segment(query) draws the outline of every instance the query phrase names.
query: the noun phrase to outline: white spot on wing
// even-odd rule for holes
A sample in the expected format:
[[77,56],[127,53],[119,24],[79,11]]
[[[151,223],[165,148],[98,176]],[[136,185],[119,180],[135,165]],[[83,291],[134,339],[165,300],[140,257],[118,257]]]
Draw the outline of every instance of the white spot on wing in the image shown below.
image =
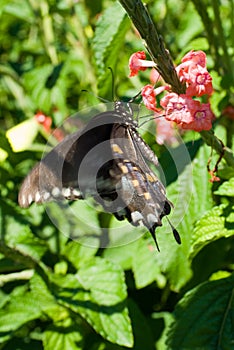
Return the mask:
[[70,197],[71,195],[71,189],[69,188],[63,188],[62,191],[63,196],[66,198],[66,197]]
[[26,200],[25,195],[22,195],[21,200],[23,206],[25,206],[26,202]]
[[132,220],[134,223],[142,221],[143,217],[141,213],[139,211],[135,211],[131,213],[131,216]]
[[28,197],[28,203],[31,204],[33,200],[33,198],[31,194],[29,194]]
[[148,222],[151,226],[158,222],[158,220],[156,216],[154,214],[150,213],[147,215],[147,220]]
[[54,197],[58,197],[60,194],[60,189],[58,187],[54,187],[52,190],[52,196]]
[[41,196],[38,190],[35,195],[35,202],[39,202],[41,198]]
[[50,193],[49,192],[45,192],[44,194],[43,192],[43,200],[46,201],[50,198]]

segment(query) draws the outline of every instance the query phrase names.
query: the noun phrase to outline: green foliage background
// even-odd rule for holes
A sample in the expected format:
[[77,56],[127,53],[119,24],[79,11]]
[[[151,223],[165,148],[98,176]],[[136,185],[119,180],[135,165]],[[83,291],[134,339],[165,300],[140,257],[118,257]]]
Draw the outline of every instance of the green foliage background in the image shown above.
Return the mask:
[[[119,99],[131,98],[149,81],[147,71],[132,79],[128,78],[128,59],[132,53],[143,49],[143,44],[118,1],[24,0],[1,0],[0,5],[1,76],[0,85],[1,114],[0,119],[0,232],[1,236],[0,257],[0,349],[90,350],[139,349],[200,349],[234,350],[234,239],[233,189],[234,183],[234,169],[222,161],[219,167],[220,182],[211,184],[206,168],[211,150],[196,133],[187,131],[183,136],[192,164],[186,164],[181,158],[181,146],[170,149],[179,164],[177,175],[165,146],[155,146],[155,140],[145,134],[146,139],[157,152],[168,180],[167,195],[176,206],[171,220],[177,224],[182,238],[182,246],[177,246],[165,225],[156,231],[161,253],[153,250],[151,238],[147,235],[130,244],[110,249],[89,248],[72,241],[51,223],[42,207],[33,205],[30,209],[20,209],[17,203],[17,195],[20,184],[37,159],[41,157],[47,138],[42,129],[33,130],[27,126],[23,129],[26,145],[22,152],[14,152],[6,135],[6,131],[24,121],[29,121],[38,110],[51,116],[54,128],[60,125],[67,117],[84,108],[98,103],[97,95],[112,101],[112,79],[108,67],[114,70],[116,94]],[[233,4],[232,0],[210,1],[154,0],[147,1],[149,10],[176,63],[190,50],[204,50],[208,57],[208,67],[212,75],[215,89],[212,99],[212,106],[217,118],[214,132],[229,148],[233,149],[233,120],[223,113],[224,108],[234,104],[233,91],[234,72],[233,51]],[[104,222],[114,228],[117,222],[108,215],[100,212],[89,212],[85,202],[74,203],[75,208],[102,226]],[[87,229],[78,222],[73,226],[74,232],[87,233]],[[136,229],[129,225],[127,234],[134,234]],[[52,205],[52,214],[59,219],[59,214]],[[70,227],[63,218],[62,228]],[[218,157],[214,152],[212,159],[214,164]],[[95,94],[83,93],[83,88]],[[94,233],[102,236],[101,229]]]

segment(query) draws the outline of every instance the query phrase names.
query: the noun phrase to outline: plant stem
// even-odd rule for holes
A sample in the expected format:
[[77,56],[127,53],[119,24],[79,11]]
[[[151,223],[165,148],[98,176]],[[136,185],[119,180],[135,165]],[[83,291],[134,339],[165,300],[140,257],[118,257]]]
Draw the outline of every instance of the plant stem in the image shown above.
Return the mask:
[[[166,50],[163,44],[162,38],[158,34],[154,24],[148,12],[145,7],[140,0],[118,0],[124,8],[136,27],[145,43],[146,48],[148,51],[153,61],[156,63],[157,67],[156,68],[165,81],[171,85],[173,91],[180,94],[185,92],[185,88],[180,82],[176,73],[168,50]],[[224,147],[222,142],[214,135],[213,131],[203,131],[200,133],[206,144],[214,148],[217,153],[223,156],[226,161],[228,165],[234,167],[234,157],[232,151],[226,147]],[[214,51],[216,52],[217,48],[216,46]]]
[[180,94],[185,93],[185,86],[180,82],[178,77],[174,68],[173,62],[168,50],[166,50],[161,36],[157,32],[156,28],[146,8],[142,3],[141,0],[118,0],[125,9],[141,36],[145,43],[144,43],[152,59],[156,64],[156,68],[160,75],[162,76],[166,83],[171,84],[172,90]]

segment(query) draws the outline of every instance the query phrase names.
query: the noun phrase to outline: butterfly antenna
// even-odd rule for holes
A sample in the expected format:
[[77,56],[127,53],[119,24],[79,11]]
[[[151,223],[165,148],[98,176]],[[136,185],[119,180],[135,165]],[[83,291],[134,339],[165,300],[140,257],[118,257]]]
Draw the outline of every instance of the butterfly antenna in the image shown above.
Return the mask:
[[166,217],[166,218],[171,228],[175,239],[178,244],[181,244],[181,239],[179,233],[171,223],[167,216]]
[[90,94],[91,95],[95,97],[101,101],[105,103],[109,103],[110,101],[103,98],[94,94],[94,93],[89,91],[85,89],[82,89],[81,92],[85,92]]
[[152,117],[142,122],[139,126],[140,127],[141,127],[145,124],[152,120],[160,119],[161,118],[166,116],[164,114],[160,115],[151,117],[152,115],[141,116],[140,118],[143,119],[141,118]]
[[132,103],[133,102],[141,95],[141,91],[139,92],[128,101],[128,102]]

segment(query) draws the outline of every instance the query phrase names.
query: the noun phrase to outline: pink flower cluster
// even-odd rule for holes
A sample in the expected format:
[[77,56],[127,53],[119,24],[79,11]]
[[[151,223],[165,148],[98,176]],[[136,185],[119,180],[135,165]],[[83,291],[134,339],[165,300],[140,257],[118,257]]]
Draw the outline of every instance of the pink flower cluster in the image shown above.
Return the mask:
[[[154,112],[164,114],[167,120],[175,122],[180,128],[198,131],[207,130],[211,129],[214,116],[210,107],[210,103],[203,103],[193,98],[205,95],[209,98],[213,92],[212,79],[206,68],[206,56],[204,52],[200,51],[191,51],[184,56],[180,65],[176,67],[176,71],[181,82],[186,84],[186,93],[179,95],[171,91],[170,85],[162,86],[156,88],[149,84],[143,87],[141,92],[143,101],[147,108],[154,111]],[[155,67],[155,62],[145,60],[146,57],[144,52],[137,52],[132,55],[129,60],[130,76],[133,76],[137,74],[139,70],[144,70],[148,67]],[[160,107],[157,107],[156,96],[164,91],[168,93],[160,100]]]

